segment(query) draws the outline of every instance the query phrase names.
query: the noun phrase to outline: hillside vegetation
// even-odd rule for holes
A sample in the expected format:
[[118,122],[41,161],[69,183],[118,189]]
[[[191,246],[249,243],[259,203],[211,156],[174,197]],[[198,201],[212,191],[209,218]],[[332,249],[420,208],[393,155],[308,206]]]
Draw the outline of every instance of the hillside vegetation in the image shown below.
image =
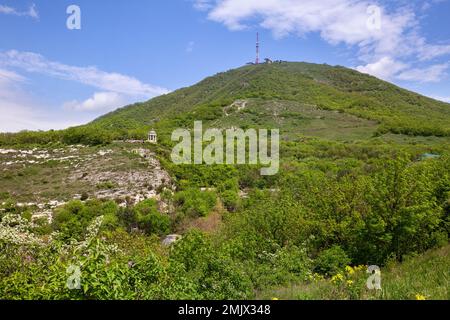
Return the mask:
[[205,120],[224,116],[219,108],[232,104],[235,100],[254,98],[270,101],[282,100],[296,102],[300,113],[302,106],[312,106],[324,110],[336,110],[375,121],[381,124],[379,132],[403,133],[413,135],[427,135],[446,136],[450,135],[450,124],[448,120],[450,116],[449,104],[430,99],[367,75],[346,68],[304,63],[282,63],[269,65],[248,66],[226,72],[204,80],[197,85],[176,91],[170,94],[153,99],[148,102],[124,108],[99,118],[93,124],[106,128],[132,128],[144,125],[152,126],[157,121],[197,109],[196,115]]
[[[169,94],[160,96],[143,103],[139,103],[116,110],[99,118],[87,125],[66,130],[34,133],[0,134],[0,145],[60,142],[68,144],[95,144],[108,143],[115,139],[132,138],[144,138],[148,129],[156,128],[163,134],[179,127],[187,127],[192,125],[192,119],[202,120],[211,125],[221,122],[226,125],[224,110],[237,101],[249,99],[253,102],[253,108],[243,111],[244,117],[253,117],[249,123],[246,118],[239,123],[254,124],[266,124],[260,117],[260,110],[269,104],[286,106],[287,112],[273,116],[272,124],[285,131],[285,136],[290,136],[290,129],[294,126],[304,125],[308,118],[308,110],[315,109],[325,121],[334,117],[333,112],[344,113],[340,125],[350,122],[342,137],[354,139],[359,137],[359,132],[364,131],[363,138],[369,135],[381,135],[386,133],[403,134],[411,136],[450,136],[449,104],[419,95],[373,77],[347,68],[305,63],[286,62],[269,65],[246,66],[209,77],[193,86],[177,90]],[[303,133],[310,136],[321,136],[321,132],[316,133],[317,128],[313,122]],[[273,122],[278,118],[287,116],[291,120],[286,123]],[[360,122],[355,129],[356,135],[352,134],[351,128],[357,120],[352,116],[358,117]],[[333,138],[329,133],[325,138]]]
[[299,284],[292,284],[286,287],[267,290],[258,294],[259,299],[270,299],[275,298],[280,299],[295,300],[299,299],[308,300],[368,299],[405,300],[450,300],[449,280],[450,261],[449,257],[450,245],[437,250],[432,250],[420,256],[412,256],[402,263],[391,263],[380,271],[382,290],[376,291],[371,291],[364,285],[368,278],[365,267],[361,269],[348,267],[339,274],[343,277],[336,276],[331,279],[324,279],[319,275],[313,275],[309,280]]
[[[154,99],[117,110],[83,126],[59,131],[0,134],[0,298],[15,299],[238,299],[261,298],[311,299],[448,299],[448,240],[450,229],[450,106],[349,69],[303,63],[279,63],[270,65],[246,66],[210,77],[197,84]],[[203,120],[204,127],[279,128],[281,135],[279,174],[261,177],[259,165],[175,165],[171,160],[171,132],[177,128],[193,129],[193,122]],[[378,264],[383,274],[382,293],[365,290],[366,268]],[[145,139],[150,128],[157,130],[159,142],[155,145],[112,140],[123,139]],[[79,290],[67,285],[78,265],[81,278]],[[42,203],[48,216],[37,211]]]

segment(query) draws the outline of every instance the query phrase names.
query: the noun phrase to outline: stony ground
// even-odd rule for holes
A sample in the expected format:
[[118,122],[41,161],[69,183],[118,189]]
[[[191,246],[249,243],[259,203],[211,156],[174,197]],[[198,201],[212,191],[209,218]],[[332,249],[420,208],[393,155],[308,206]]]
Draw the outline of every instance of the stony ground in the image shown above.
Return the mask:
[[46,149],[39,148],[29,149],[0,149],[0,203],[4,203],[12,198],[18,201],[18,205],[28,207],[34,212],[35,216],[50,216],[53,209],[73,199],[97,198],[114,200],[124,206],[126,201],[136,203],[148,198],[158,198],[158,193],[164,186],[172,188],[170,175],[164,170],[152,152],[143,144],[115,144],[107,147],[87,147],[81,145]]

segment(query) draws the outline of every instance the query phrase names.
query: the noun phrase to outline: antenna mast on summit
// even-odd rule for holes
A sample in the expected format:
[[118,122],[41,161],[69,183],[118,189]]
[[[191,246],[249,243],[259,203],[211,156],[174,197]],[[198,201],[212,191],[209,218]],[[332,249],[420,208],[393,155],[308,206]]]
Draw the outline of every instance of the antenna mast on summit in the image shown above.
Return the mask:
[[260,46],[259,41],[259,32],[257,32],[256,50],[256,59],[255,64],[259,64],[259,50]]

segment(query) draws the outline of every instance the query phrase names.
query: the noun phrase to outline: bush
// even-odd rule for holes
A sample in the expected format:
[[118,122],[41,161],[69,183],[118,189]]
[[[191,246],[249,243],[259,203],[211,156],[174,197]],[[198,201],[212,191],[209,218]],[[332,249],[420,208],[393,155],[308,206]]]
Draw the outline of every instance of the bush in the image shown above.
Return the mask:
[[315,266],[315,270],[316,272],[330,276],[335,274],[342,270],[352,262],[345,252],[340,246],[334,246],[329,249],[323,250],[325,251],[320,252],[318,256],[314,262]]
[[103,225],[106,229],[113,230],[119,227],[119,216],[118,214],[119,210],[119,206],[113,201],[106,201],[102,206],[102,215],[104,216],[103,221]]
[[234,212],[238,209],[239,203],[240,198],[236,191],[228,190],[221,193],[221,198],[226,209],[230,212]]
[[194,217],[205,216],[215,207],[217,199],[215,192],[209,191],[201,191],[198,189],[192,188],[185,191],[178,192],[175,196],[175,202],[179,207],[183,213],[189,216]]
[[85,205],[80,201],[75,200],[69,202],[62,207],[56,210],[54,214],[53,225],[54,229],[60,231],[65,237],[70,238],[80,239],[84,233],[86,228],[94,216],[87,210]]
[[117,205],[112,201],[103,202],[98,200],[92,200],[85,203],[78,200],[73,200],[64,205],[62,208],[58,208],[54,213],[54,217],[52,225],[54,229],[60,231],[65,239],[71,239],[69,238],[77,239],[81,239],[85,234],[87,226],[91,223],[94,218],[101,216],[105,216],[106,222],[105,226],[108,228],[114,228],[118,226],[118,219],[117,214],[119,209]]
[[161,213],[157,209],[157,205],[156,201],[152,199],[148,199],[136,205],[135,209],[136,215],[136,220],[139,227],[143,231],[148,234],[156,234],[161,236],[166,234],[170,232],[171,221],[169,216]]
[[176,243],[170,256],[171,263],[179,263],[183,265],[189,277],[193,278],[194,282],[198,284],[198,292],[203,299],[245,299],[250,297],[252,287],[250,279],[243,271],[241,266],[220,250],[214,248],[209,238],[205,235],[197,231],[191,231],[183,237],[183,239]]

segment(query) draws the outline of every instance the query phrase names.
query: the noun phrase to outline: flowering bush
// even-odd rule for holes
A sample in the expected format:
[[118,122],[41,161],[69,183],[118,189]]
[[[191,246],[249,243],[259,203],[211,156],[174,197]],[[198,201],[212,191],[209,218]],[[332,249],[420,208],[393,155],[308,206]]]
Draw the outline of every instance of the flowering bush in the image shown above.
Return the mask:
[[366,275],[367,267],[362,265],[353,267],[347,265],[342,271],[338,273],[331,277],[330,282],[333,286],[337,298],[344,299],[360,299],[362,295],[366,288],[367,274]]

